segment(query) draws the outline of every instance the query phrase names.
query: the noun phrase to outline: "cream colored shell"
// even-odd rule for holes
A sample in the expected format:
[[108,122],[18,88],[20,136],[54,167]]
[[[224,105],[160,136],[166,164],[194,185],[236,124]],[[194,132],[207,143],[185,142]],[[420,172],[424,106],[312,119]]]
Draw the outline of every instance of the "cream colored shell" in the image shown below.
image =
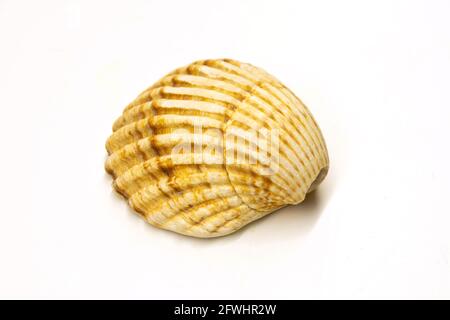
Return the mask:
[[[174,71],[143,92],[128,106],[113,125],[113,133],[107,141],[106,146],[109,156],[104,167],[114,177],[114,188],[128,199],[130,206],[152,225],[186,235],[197,237],[213,237],[226,235],[284,206],[302,202],[308,192],[315,188],[324,178],[328,170],[329,162],[326,146],[319,128],[306,106],[288,89],[272,76],[260,69],[249,64],[227,59],[198,61]],[[256,144],[247,132],[278,132],[278,145],[275,151],[268,135],[260,135]],[[255,161],[261,153],[269,156],[278,154],[276,170],[271,170],[267,163]],[[193,147],[182,152],[173,153],[173,148],[180,145]],[[248,161],[227,161],[238,155],[245,156]],[[213,158],[224,161],[211,163]],[[201,124],[202,131],[195,129]],[[215,152],[222,148],[222,154]]]

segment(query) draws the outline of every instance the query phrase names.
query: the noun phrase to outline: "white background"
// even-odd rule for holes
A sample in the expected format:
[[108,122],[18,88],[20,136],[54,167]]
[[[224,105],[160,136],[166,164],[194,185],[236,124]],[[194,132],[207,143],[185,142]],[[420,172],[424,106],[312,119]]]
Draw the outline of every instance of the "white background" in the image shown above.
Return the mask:
[[[0,1],[0,150],[0,298],[139,298],[154,299],[257,298],[450,298],[450,110],[450,1],[135,1]],[[193,239],[149,226],[129,209],[125,201],[112,191],[111,180],[102,167],[106,157],[104,146],[114,120],[138,93],[171,70],[199,59],[229,57],[262,67],[284,82],[308,105],[322,129],[330,152],[331,171],[317,193],[303,204],[278,211],[232,235],[212,240]]]

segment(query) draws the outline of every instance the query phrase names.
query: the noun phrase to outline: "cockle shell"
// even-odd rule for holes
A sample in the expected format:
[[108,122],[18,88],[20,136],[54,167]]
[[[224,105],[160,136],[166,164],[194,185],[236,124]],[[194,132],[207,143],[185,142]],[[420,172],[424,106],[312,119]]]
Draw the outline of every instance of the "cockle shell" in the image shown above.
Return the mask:
[[130,206],[151,224],[160,228],[195,237],[214,237],[229,234],[254,221],[284,206],[300,203],[325,177],[329,166],[328,152],[320,129],[306,106],[287,88],[271,75],[252,65],[228,59],[198,61],[170,73],[140,94],[125,110],[113,125],[113,133],[107,141],[106,146],[109,156],[104,167],[114,178],[114,188],[128,199]]

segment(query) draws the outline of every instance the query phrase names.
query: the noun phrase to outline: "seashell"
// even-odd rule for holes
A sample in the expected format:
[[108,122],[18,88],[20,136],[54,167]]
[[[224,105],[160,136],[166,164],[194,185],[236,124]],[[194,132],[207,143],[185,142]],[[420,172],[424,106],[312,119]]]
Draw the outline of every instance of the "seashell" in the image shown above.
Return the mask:
[[254,221],[284,206],[297,204],[303,201],[307,193],[315,189],[326,176],[329,165],[328,153],[320,129],[306,106],[287,88],[275,78],[264,71],[249,64],[227,59],[198,61],[174,71],[144,91],[126,107],[122,115],[114,122],[112,134],[105,144],[109,155],[104,168],[114,177],[113,187],[128,199],[130,206],[151,224],[160,228],[195,237],[215,237],[229,234]]

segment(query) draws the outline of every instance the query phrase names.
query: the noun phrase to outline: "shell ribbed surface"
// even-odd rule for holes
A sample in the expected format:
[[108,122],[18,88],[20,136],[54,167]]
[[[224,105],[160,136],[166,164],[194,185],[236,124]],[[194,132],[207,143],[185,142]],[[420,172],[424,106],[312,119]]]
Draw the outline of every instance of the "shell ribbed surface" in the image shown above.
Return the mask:
[[214,237],[229,234],[249,223],[281,207],[302,202],[307,194],[325,178],[329,164],[326,146],[320,130],[308,109],[294,94],[276,79],[261,69],[245,63],[227,59],[198,61],[172,72],[144,91],[126,107],[122,115],[114,122],[112,134],[107,141],[106,146],[109,156],[105,165],[106,169],[114,178],[114,188],[128,199],[130,206],[152,225],[186,235],[198,237]]

